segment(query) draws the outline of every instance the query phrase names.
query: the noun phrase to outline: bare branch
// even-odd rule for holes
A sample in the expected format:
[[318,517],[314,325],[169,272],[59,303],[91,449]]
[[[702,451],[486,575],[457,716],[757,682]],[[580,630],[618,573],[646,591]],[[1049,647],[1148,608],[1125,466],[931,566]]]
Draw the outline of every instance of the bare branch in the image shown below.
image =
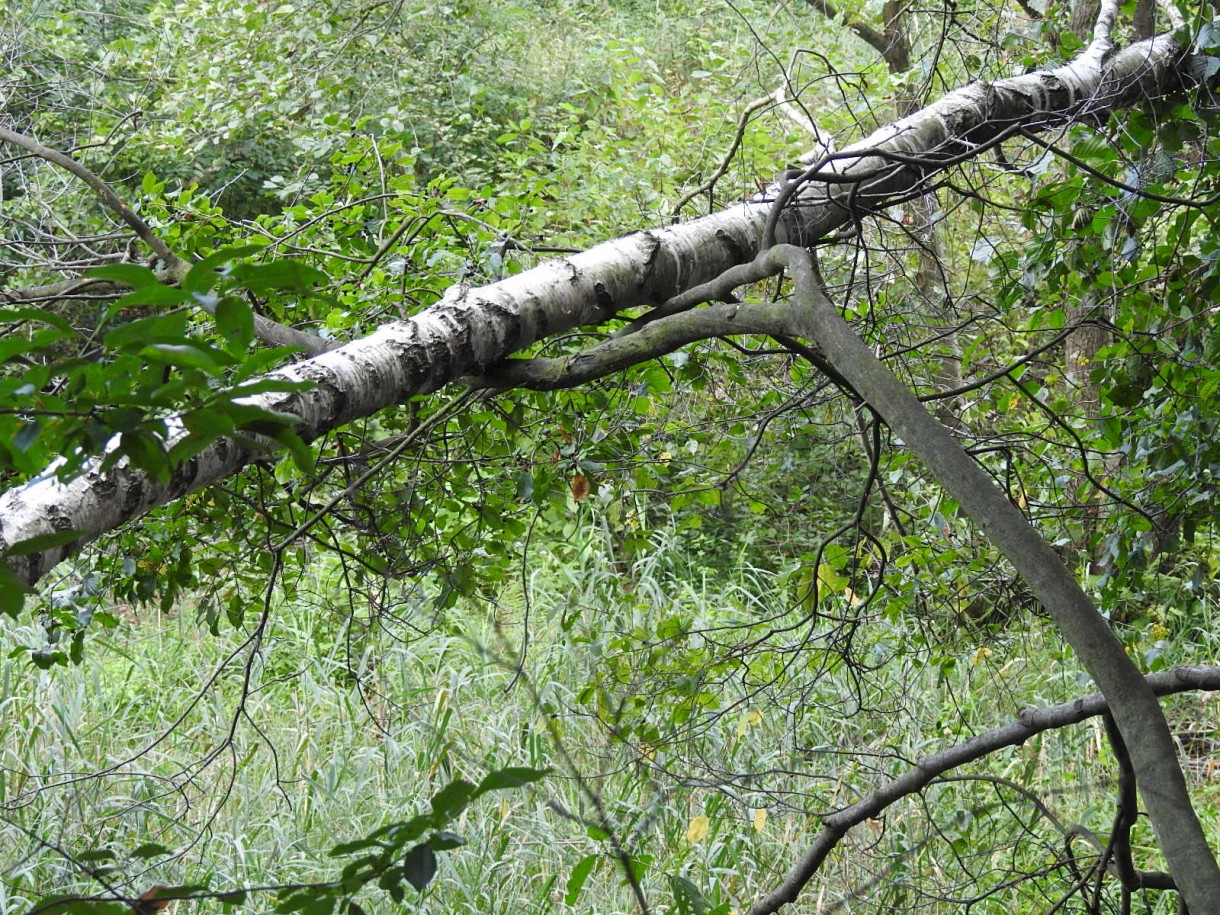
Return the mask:
[[1172,0],[1157,0],[1157,4],[1165,14],[1172,29],[1177,30],[1185,27],[1186,21],[1178,5]]
[[697,196],[711,191],[727,171],[733,157],[740,147],[746,128],[753,113],[766,106],[771,102],[771,97],[763,97],[750,102],[742,112],[735,131],[734,136],[717,167],[705,182],[687,193],[676,202],[672,210],[671,217],[675,222],[679,219],[681,210]]
[[100,296],[114,293],[120,288],[108,280],[86,277],[79,277],[53,283],[7,289],[0,289],[0,304],[38,303],[58,300],[68,297],[75,297],[87,291],[91,292]]
[[[98,175],[68,155],[40,143],[25,135],[0,126],[0,141],[11,143],[52,164],[61,167],[90,187],[114,213],[122,219],[153,251],[164,263],[163,282],[179,283],[184,278],[192,264],[176,254],[162,241],[145,221],[120,199]],[[270,346],[289,346],[298,348],[311,356],[326,352],[339,344],[281,324],[255,313],[254,327],[257,338]],[[49,299],[103,285],[87,277],[19,290],[0,291],[0,301],[29,301],[33,299]],[[215,306],[200,303],[206,312],[214,315]],[[112,291],[119,288],[106,283]]]
[[696,341],[742,334],[782,335],[790,324],[790,318],[784,305],[773,303],[722,303],[697,310],[680,313],[648,324],[633,334],[610,339],[579,353],[566,357],[505,360],[488,373],[472,382],[477,387],[507,388],[522,387],[537,390],[551,390],[572,387],[622,370],[669,353]]
[[[115,296],[122,295],[126,288],[110,281],[88,277],[80,277],[54,283],[10,289],[0,289],[0,304],[36,303],[61,300],[67,298]],[[341,345],[338,341],[326,339],[317,335],[278,323],[255,312],[253,319],[255,336],[269,346],[293,347],[312,357],[336,348]],[[198,305],[211,315],[215,313],[215,304],[200,300]],[[171,281],[166,275],[162,281]]]
[[[886,784],[861,800],[824,818],[821,832],[780,886],[754,904],[747,915],[770,915],[795,900],[836,846],[851,828],[876,817],[898,800],[922,790],[945,773],[1009,746],[1019,746],[1039,733],[1072,725],[1107,712],[1110,708],[1101,693],[1093,693],[1067,703],[1040,709],[1022,711],[1016,721],[920,759],[911,770]],[[1145,677],[1152,692],[1161,697],[1186,691],[1220,689],[1220,666],[1183,666]]]
[[888,49],[888,44],[884,34],[868,25],[853,18],[843,17],[837,9],[827,0],[805,0],[808,4],[828,19],[843,22],[845,26],[881,54],[886,56]]
[[1103,48],[1108,52],[1113,46],[1112,33],[1119,10],[1119,0],[1102,0],[1094,28],[1093,35],[1093,45],[1099,48]]
[[0,125],[0,141],[11,143],[69,172],[95,191],[109,209],[126,223],[166,265],[175,279],[180,280],[189,268],[189,263],[176,255],[153,231],[150,226],[122,201],[100,177],[68,155],[44,145],[31,138]]

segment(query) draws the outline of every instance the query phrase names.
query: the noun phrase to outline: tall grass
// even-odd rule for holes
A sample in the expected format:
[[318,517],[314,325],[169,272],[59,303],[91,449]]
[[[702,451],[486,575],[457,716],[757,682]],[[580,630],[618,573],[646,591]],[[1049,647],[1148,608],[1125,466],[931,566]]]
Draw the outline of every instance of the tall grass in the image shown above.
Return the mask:
[[[806,616],[782,576],[746,568],[729,581],[691,567],[674,544],[659,535],[655,549],[628,570],[615,570],[599,547],[534,556],[524,578],[494,603],[465,604],[438,622],[417,589],[390,596],[380,615],[354,620],[324,571],[315,571],[293,601],[274,606],[261,651],[251,658],[243,631],[209,636],[186,605],[173,616],[135,619],[92,645],[82,665],[43,672],[16,657],[0,665],[0,913],[16,915],[50,892],[138,894],[153,884],[206,884],[214,890],[330,879],[341,866],[328,849],[419,812],[445,783],[511,765],[552,769],[536,788],[487,796],[456,827],[469,844],[442,855],[441,870],[417,906],[435,912],[638,912],[607,833],[634,857],[644,893],[658,912],[674,904],[673,874],[689,879],[710,901],[741,909],[777,882],[818,827],[817,813],[849,803],[923,754],[1000,723],[1022,706],[1058,701],[1082,690],[1072,659],[1038,631],[946,649],[925,644],[919,623],[894,617],[860,632],[854,669],[803,631],[773,634]],[[884,911],[922,899],[919,911],[959,911],[918,896],[914,888],[930,872],[943,888],[965,891],[968,874],[985,886],[1048,863],[1060,837],[991,783],[938,785],[848,838],[797,911],[833,911],[836,900],[856,899],[852,911]],[[1085,726],[1000,755],[972,772],[999,776],[1045,794],[1064,819],[1104,830],[1111,804],[1094,763],[1108,754],[1096,729]],[[1013,912],[1051,891],[1036,883],[997,894]],[[386,896],[367,892],[359,900],[370,913],[395,909]],[[34,643],[38,633],[6,623],[7,644]],[[255,893],[240,911],[269,911],[276,896]],[[169,850],[146,860],[123,855],[150,841]],[[578,894],[572,872],[591,855],[594,870]],[[89,863],[90,852],[117,851],[118,861]],[[886,662],[870,672],[858,666],[860,657]],[[88,868],[112,863],[118,867],[90,877]],[[668,618],[681,632],[658,632]]]

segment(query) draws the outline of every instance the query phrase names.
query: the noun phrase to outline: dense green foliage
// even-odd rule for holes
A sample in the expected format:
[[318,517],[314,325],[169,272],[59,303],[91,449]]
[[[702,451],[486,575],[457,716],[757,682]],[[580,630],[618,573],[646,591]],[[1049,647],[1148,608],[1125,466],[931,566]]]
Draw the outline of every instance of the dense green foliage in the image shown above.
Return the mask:
[[[626,912],[639,903],[702,915],[742,910],[779,881],[826,812],[860,798],[928,753],[1089,689],[1086,679],[1007,566],[873,416],[785,344],[764,340],[712,341],[568,392],[423,397],[306,445],[286,417],[252,410],[239,398],[267,387],[258,374],[292,357],[255,341],[254,314],[343,341],[433,304],[452,283],[480,285],[628,230],[665,224],[732,151],[722,178],[685,205],[684,216],[750,197],[811,142],[772,106],[755,112],[732,147],[740,112],[784,81],[823,128],[849,139],[890,118],[896,101],[1039,65],[1079,43],[1019,8],[913,11],[907,23],[920,65],[891,75],[866,45],[797,2],[300,3],[6,2],[3,124],[74,156],[108,182],[175,253],[197,264],[180,284],[168,285],[79,178],[5,146],[0,292],[59,281],[78,266],[119,287],[0,308],[0,479],[17,486],[60,457],[64,476],[105,451],[159,476],[220,435],[263,442],[266,459],[97,543],[5,621],[0,700],[0,913],[17,913],[61,892],[109,898],[44,910],[111,913],[155,883],[209,898],[198,911],[573,911]],[[946,176],[934,241],[911,206],[896,206],[820,256],[828,287],[865,336],[922,395],[959,387],[940,401],[965,443],[1082,577],[1145,670],[1214,658],[1220,344],[1214,306],[1219,245],[1210,195],[1220,179],[1214,101],[1202,93],[1165,106],[1007,146],[1003,162],[966,163]],[[998,754],[904,801],[856,832],[810,888],[801,911],[958,911],[973,898],[1012,912],[1042,912],[1080,880],[1062,833],[1077,822],[1102,836],[1111,825],[1113,761],[1100,729],[1082,725]],[[1216,835],[1214,699],[1185,697],[1169,704],[1198,778],[1204,823]],[[541,355],[575,352],[590,341],[583,333],[539,344]],[[172,451],[160,444],[174,413],[194,435]],[[1091,351],[1072,342],[1082,326],[1105,331]],[[1150,911],[1173,911],[1172,894],[1152,895]],[[1139,854],[1156,856],[1141,823]]]

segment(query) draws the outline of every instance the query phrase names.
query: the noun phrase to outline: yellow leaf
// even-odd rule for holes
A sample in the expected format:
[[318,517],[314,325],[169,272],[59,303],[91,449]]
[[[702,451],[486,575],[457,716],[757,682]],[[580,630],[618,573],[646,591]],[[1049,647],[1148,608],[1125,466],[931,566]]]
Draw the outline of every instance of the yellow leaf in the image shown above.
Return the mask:
[[686,833],[686,837],[689,843],[695,844],[703,840],[708,834],[710,827],[710,821],[708,816],[702,814],[693,818],[688,826]]
[[762,832],[765,826],[767,818],[767,811],[761,808],[756,810],[753,816],[753,826],[756,832]]
[[755,710],[751,710],[743,714],[739,720],[736,731],[738,737],[744,736],[748,729],[760,723],[763,717],[761,712]]

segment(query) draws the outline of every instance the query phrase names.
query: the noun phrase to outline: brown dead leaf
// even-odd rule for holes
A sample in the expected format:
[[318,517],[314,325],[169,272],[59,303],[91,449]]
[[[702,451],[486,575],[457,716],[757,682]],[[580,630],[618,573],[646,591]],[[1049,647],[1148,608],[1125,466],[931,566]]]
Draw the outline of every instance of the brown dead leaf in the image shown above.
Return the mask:
[[590,484],[587,478],[579,474],[575,474],[572,478],[570,486],[573,498],[578,503],[584,500],[588,496],[590,489]]

